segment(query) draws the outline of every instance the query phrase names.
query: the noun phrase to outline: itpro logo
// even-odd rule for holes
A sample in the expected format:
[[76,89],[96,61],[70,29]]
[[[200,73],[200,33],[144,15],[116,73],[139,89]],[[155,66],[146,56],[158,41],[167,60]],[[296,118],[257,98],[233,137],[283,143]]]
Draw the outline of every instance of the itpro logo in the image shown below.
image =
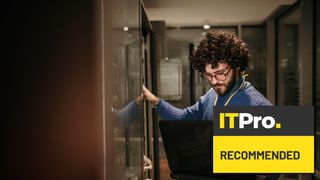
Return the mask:
[[227,113],[220,113],[219,116],[220,117],[219,126],[220,130],[225,128],[225,123],[228,119],[229,121],[229,128],[234,130],[235,126],[235,119],[238,119],[237,128],[241,129],[250,128],[253,126],[254,129],[264,128],[267,129],[277,128],[277,129],[281,128],[281,123],[277,123],[275,119],[271,116],[253,116],[252,114],[248,113],[238,113],[231,112]]

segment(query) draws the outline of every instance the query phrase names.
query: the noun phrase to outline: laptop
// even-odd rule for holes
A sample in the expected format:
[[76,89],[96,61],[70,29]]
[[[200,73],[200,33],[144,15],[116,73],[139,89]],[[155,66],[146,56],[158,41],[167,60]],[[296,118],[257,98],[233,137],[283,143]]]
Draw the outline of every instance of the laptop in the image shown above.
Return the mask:
[[251,179],[255,179],[256,176],[252,174],[213,174],[213,121],[197,120],[160,120],[159,125],[168,162],[172,177],[179,179],[236,179],[240,178]]

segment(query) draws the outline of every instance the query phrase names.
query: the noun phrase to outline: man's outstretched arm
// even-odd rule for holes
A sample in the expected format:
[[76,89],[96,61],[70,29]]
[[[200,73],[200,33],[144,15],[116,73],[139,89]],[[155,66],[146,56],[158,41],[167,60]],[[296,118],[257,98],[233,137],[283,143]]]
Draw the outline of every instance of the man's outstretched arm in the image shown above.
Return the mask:
[[192,119],[197,120],[202,119],[202,114],[201,107],[202,109],[201,102],[201,101],[192,106],[185,109],[180,109],[173,106],[171,104],[156,96],[143,86],[142,87],[142,92],[144,99],[148,100],[155,107],[157,111],[160,115],[162,119],[171,120],[190,120]]

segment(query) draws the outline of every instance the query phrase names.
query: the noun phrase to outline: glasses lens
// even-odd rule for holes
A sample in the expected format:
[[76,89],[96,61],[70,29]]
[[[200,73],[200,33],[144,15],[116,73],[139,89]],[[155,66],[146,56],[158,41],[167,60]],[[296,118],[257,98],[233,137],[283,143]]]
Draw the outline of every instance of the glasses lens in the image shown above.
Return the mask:
[[214,78],[219,81],[223,81],[226,80],[226,77],[229,72],[230,69],[228,69],[227,72],[223,73],[221,73],[213,75],[208,73],[204,73],[205,78],[210,81]]
[[219,74],[215,75],[215,78],[220,81],[222,81],[226,79],[226,76],[223,74]]

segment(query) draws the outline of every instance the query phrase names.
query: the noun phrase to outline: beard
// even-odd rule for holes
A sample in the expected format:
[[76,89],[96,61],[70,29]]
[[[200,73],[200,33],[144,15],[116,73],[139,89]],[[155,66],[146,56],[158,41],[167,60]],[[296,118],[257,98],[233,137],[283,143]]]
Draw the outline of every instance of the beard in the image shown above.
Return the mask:
[[233,87],[235,84],[237,79],[236,74],[231,74],[233,75],[229,78],[231,79],[226,79],[226,80],[213,86],[212,87],[219,96],[222,96],[230,92],[230,91]]

